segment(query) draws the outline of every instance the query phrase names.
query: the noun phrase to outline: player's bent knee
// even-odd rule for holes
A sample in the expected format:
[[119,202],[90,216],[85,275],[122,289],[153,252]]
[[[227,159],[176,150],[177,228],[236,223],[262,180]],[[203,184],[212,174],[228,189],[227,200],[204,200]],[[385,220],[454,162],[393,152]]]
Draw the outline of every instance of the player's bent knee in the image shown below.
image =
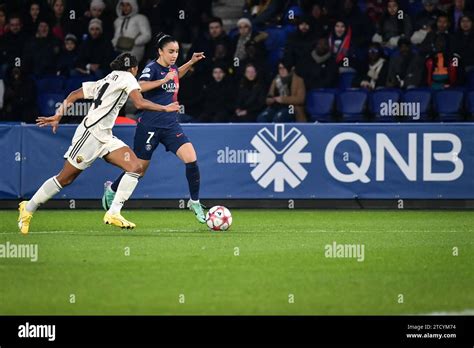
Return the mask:
[[75,180],[75,176],[64,176],[58,175],[56,178],[59,183],[63,188],[71,184]]
[[143,165],[140,162],[136,161],[138,162],[133,162],[129,164],[128,168],[126,168],[126,171],[129,172],[138,174],[143,177],[144,171]]

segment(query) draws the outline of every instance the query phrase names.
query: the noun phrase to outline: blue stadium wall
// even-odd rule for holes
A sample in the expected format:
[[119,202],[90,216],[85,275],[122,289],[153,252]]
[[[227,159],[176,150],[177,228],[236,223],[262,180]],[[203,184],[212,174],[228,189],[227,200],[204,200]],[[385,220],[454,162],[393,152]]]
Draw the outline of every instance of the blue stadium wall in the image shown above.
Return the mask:
[[[184,130],[193,143],[198,153],[202,179],[201,195],[203,199],[355,199],[474,199],[474,123],[407,123],[401,124],[244,124],[183,125]],[[54,136],[50,130],[30,125],[12,125],[2,124],[0,130],[0,199],[29,198],[44,180],[57,173],[63,165],[63,154],[68,150],[76,125],[62,125]],[[160,146],[155,153],[147,174],[141,181],[132,199],[179,199],[189,197],[184,167],[177,158]],[[114,179],[121,171],[99,159],[70,186],[62,191],[55,199],[96,199],[101,197],[104,181]],[[128,144],[133,144],[134,126],[116,126],[113,133]]]

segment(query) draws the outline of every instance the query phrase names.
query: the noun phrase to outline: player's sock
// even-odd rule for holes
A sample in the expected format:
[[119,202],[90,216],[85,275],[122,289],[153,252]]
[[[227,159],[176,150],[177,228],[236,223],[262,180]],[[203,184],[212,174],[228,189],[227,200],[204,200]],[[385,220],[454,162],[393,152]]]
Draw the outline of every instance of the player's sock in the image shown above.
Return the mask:
[[194,202],[198,202],[199,200],[200,178],[200,174],[199,167],[196,161],[190,163],[186,163],[186,177],[188,181],[189,188],[191,200]]
[[121,180],[125,173],[126,172],[122,172],[120,176],[114,181],[110,187],[112,191],[117,192],[119,184]]
[[62,188],[55,176],[53,177],[43,183],[43,184],[37,191],[34,195],[28,202],[25,209],[29,212],[34,213],[40,205],[46,202],[59,192]]
[[123,175],[117,188],[116,194],[109,211],[110,214],[115,214],[120,213],[123,206],[124,202],[128,200],[132,194],[138,183],[139,174],[127,172],[123,174]]

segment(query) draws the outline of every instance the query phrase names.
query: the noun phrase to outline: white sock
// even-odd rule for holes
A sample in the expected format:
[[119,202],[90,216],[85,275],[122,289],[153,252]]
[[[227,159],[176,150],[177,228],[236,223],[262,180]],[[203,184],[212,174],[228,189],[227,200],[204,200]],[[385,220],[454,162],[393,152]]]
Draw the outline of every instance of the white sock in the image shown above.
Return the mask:
[[121,210],[125,201],[129,199],[137,185],[140,175],[135,173],[127,172],[122,178],[118,186],[114,199],[108,212],[111,214],[115,214],[120,213]]
[[35,212],[40,205],[46,202],[59,192],[62,188],[55,176],[53,177],[43,183],[43,184],[37,191],[34,195],[28,202],[26,206],[26,210],[31,213]]
[[195,200],[190,199],[190,202],[194,204],[201,202],[198,200],[195,201]]

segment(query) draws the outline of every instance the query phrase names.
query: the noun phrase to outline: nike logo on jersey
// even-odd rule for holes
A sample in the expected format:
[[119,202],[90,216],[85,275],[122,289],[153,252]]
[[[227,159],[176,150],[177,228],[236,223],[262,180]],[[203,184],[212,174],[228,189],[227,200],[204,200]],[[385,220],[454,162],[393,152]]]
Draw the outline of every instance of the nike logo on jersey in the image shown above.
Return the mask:
[[184,134],[182,133],[180,133],[176,135],[176,137],[180,137]]

